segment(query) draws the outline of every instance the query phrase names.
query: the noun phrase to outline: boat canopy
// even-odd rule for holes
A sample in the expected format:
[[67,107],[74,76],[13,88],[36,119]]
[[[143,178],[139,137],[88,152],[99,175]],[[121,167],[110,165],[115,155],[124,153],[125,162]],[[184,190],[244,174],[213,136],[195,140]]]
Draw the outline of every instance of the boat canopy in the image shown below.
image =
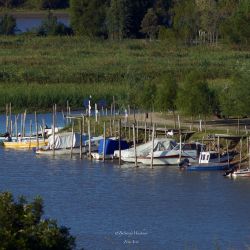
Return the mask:
[[[115,139],[106,139],[105,142],[105,155],[113,155],[115,150],[119,150],[119,140]],[[104,140],[102,139],[99,144],[98,148],[98,152],[99,154],[103,154]],[[126,141],[122,140],[120,141],[121,145],[121,150],[128,149],[129,147],[128,143]]]
[[[53,149],[53,145],[55,145],[55,149],[66,148],[76,147],[80,147],[81,140],[81,136],[79,133],[75,133],[67,132],[66,133],[62,133],[58,134],[55,135],[55,141],[54,143],[53,136],[52,134],[48,139],[48,147],[51,149]],[[88,141],[88,135],[84,134],[83,133],[82,138],[83,144],[87,139]]]
[[[173,149],[176,145],[176,141],[172,139],[168,138],[156,138],[154,141],[154,152],[157,151],[164,151]],[[138,146],[136,147],[137,155],[138,156],[146,156],[151,153],[152,149],[152,141],[150,141],[146,143]],[[121,156],[125,158],[134,157],[135,157],[135,155],[134,148],[129,148],[131,149],[124,150],[121,152]]]

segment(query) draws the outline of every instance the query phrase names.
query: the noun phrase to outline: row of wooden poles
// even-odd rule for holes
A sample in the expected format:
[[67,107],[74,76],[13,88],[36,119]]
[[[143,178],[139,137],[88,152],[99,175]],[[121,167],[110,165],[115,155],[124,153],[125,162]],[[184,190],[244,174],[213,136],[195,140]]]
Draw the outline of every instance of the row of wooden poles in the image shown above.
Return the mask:
[[[13,126],[12,116],[11,103],[10,103],[6,105],[6,131],[9,132],[9,133],[12,138],[13,132],[14,131],[15,131],[16,139],[18,139],[18,125],[19,113],[17,116],[16,114],[14,120],[14,124]],[[26,134],[26,123],[27,111],[25,110],[23,114],[19,115],[21,116],[21,123],[20,128],[21,126],[20,137],[20,141]],[[37,144],[39,147],[38,128],[38,124],[37,113],[35,112],[35,119],[36,137]],[[32,120],[30,120],[30,128],[29,139],[31,142],[32,132]],[[43,138],[45,141],[44,133],[43,131]],[[44,127],[45,127],[45,121],[43,120]]]
[[[137,157],[137,149],[138,135],[138,131],[136,137],[136,126],[134,123],[132,126],[133,141],[135,160],[135,164],[136,168],[138,166]],[[119,119],[118,122],[118,131],[119,155],[118,159],[119,161],[119,165],[121,165],[121,141],[122,137],[121,128],[122,128],[121,123],[121,119]],[[82,139],[83,131],[83,124],[85,124],[85,117],[83,116],[80,118],[75,118],[79,120],[80,120],[80,133],[81,137],[80,148],[80,157],[82,160],[82,153],[83,143]],[[87,120],[88,128],[88,136],[89,140],[88,147],[88,155],[91,160],[91,151],[92,153],[91,146],[91,121],[90,116]],[[105,161],[105,157],[106,137],[106,121],[104,121],[103,124],[103,161]],[[152,138],[152,143],[151,164],[152,169],[153,167],[153,151],[154,147],[155,129],[155,125],[153,125]],[[73,145],[74,123],[74,121],[72,121],[72,122],[72,131],[71,129],[72,134],[71,155],[70,153],[72,159]],[[53,128],[53,142],[55,139],[55,135],[54,130]],[[54,146],[53,148],[53,155],[55,155]],[[146,129],[145,132],[145,138],[147,137],[146,134]],[[53,125],[54,123],[54,118],[53,120]],[[54,124],[53,127],[54,128]]]

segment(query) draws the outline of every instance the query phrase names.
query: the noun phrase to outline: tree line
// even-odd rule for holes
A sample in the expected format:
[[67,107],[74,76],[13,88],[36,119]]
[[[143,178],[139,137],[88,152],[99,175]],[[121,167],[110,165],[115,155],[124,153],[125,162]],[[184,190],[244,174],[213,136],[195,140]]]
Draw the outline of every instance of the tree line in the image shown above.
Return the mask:
[[92,37],[107,38],[114,40],[120,40],[130,38],[144,38],[165,40],[172,43],[181,42],[187,45],[202,44],[216,44],[219,39],[223,39],[233,44],[239,44],[248,45],[250,37],[250,29],[249,25],[250,19],[250,0],[90,0],[69,0],[37,0],[0,0],[0,6],[8,8],[24,6],[31,6],[38,9],[52,9],[70,7],[70,18],[72,29],[74,34]]
[[72,28],[76,34],[114,39],[139,38],[143,37],[163,39],[169,41],[181,41],[188,45],[208,43],[212,44],[217,43],[219,38],[223,38],[233,43],[237,44],[241,43],[245,44],[249,43],[250,33],[249,23],[250,19],[250,0],[94,0],[90,1],[86,0],[71,0],[70,4]]
[[[205,118],[211,115],[215,115],[219,117],[244,117],[250,115],[250,85],[248,84],[249,78],[249,73],[245,73],[241,72],[236,74],[232,78],[227,84],[222,84],[215,87],[210,85],[202,73],[198,71],[194,71],[187,74],[182,83],[177,83],[176,79],[168,75],[163,76],[159,79],[145,83],[144,86],[139,86],[135,87],[134,92],[139,93],[136,97],[131,99],[130,101],[135,107],[139,107],[147,111],[152,111],[156,110],[164,112],[171,111],[175,117],[175,111],[180,112],[191,117],[192,119],[202,115]],[[143,88],[143,91],[138,90]]]

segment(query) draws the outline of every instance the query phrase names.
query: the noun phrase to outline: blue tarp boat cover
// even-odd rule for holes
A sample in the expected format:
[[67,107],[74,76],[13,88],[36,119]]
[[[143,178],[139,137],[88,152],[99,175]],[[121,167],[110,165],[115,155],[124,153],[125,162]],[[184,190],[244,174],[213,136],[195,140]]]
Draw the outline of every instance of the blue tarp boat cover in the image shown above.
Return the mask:
[[[113,155],[115,150],[119,150],[119,140],[110,139],[106,139],[105,144],[105,155]],[[98,148],[98,152],[99,154],[103,154],[103,146],[104,140],[102,139],[99,144]],[[121,150],[130,148],[127,142],[123,140],[121,140]]]

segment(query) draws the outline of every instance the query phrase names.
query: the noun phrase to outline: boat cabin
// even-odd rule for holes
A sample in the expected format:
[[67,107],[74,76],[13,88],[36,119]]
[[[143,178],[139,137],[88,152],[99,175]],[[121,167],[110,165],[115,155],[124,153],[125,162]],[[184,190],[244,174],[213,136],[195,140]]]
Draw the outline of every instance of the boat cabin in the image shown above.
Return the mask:
[[200,155],[199,159],[199,163],[208,163],[214,160],[219,159],[219,153],[214,151],[204,151],[206,152],[201,152]]

